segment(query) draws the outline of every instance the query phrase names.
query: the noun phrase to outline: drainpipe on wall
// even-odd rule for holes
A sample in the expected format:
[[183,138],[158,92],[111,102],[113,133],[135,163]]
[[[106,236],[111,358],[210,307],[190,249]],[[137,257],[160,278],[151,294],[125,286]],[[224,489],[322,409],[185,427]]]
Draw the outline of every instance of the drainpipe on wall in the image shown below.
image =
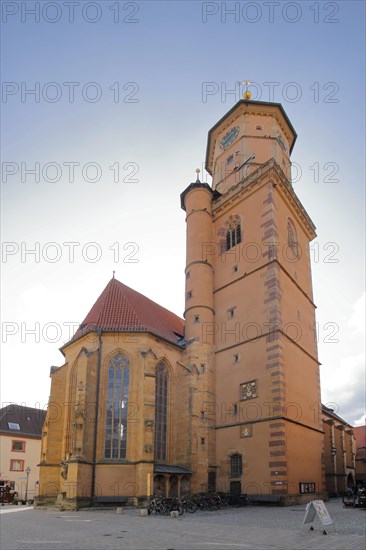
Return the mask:
[[100,385],[101,362],[102,348],[102,330],[98,329],[99,346],[98,351],[97,379],[96,390],[95,415],[94,435],[93,450],[92,476],[91,487],[91,496],[90,505],[91,507],[95,505],[95,490],[96,468],[97,446],[98,424],[98,417]]

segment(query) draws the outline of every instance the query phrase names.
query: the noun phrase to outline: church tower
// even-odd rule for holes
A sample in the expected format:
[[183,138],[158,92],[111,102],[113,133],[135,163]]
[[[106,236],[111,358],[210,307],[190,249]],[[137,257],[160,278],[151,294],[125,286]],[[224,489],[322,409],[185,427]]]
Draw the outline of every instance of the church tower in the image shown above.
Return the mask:
[[312,291],[309,243],[316,235],[314,226],[292,187],[290,157],[297,135],[281,104],[247,100],[240,100],[209,132],[205,167],[212,178],[212,188],[198,179],[181,194],[182,208],[186,211],[187,243],[185,330],[187,344],[186,351],[192,363],[207,362],[207,379],[200,377],[197,389],[201,403],[196,405],[204,413],[211,450],[206,453],[208,480],[201,479],[218,490],[244,492],[276,500],[286,500],[290,496],[323,491],[322,440],[319,370],[315,332],[315,308]]

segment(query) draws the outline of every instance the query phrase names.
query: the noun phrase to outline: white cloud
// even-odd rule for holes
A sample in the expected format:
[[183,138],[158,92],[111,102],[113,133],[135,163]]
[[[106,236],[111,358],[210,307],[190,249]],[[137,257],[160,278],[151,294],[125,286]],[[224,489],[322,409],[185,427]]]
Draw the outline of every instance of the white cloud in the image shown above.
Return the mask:
[[355,420],[354,425],[357,426],[361,426],[365,425],[366,421],[366,414],[364,413],[360,418]]
[[354,303],[353,308],[349,322],[350,327],[354,328],[356,334],[365,334],[365,311],[366,303],[365,305],[366,292],[363,292],[359,299]]
[[335,409],[335,412],[353,425],[358,422],[365,409],[365,362],[363,353],[342,357],[337,364],[333,364],[327,367],[323,366],[321,370],[322,386],[322,399],[323,403],[330,406]]

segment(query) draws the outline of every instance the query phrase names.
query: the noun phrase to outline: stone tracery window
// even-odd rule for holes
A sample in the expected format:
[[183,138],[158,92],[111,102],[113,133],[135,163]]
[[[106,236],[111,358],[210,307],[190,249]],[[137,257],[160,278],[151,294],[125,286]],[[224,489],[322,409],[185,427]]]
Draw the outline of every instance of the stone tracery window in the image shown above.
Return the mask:
[[156,367],[155,372],[156,376],[155,385],[155,425],[154,448],[154,452],[155,460],[159,461],[163,461],[167,460],[167,443],[168,421],[168,384],[169,380],[168,373],[168,369],[165,363],[161,362]]
[[299,249],[297,233],[295,226],[292,220],[288,219],[287,227],[288,235],[288,245],[292,252],[295,258],[299,256]]
[[227,252],[229,250],[241,242],[241,228],[240,221],[237,217],[237,219],[231,221],[227,228],[226,235],[226,248]]
[[110,361],[108,368],[108,380],[107,403],[105,434],[105,451],[104,456],[108,459],[126,459],[127,439],[128,395],[129,383],[129,360],[118,352]]

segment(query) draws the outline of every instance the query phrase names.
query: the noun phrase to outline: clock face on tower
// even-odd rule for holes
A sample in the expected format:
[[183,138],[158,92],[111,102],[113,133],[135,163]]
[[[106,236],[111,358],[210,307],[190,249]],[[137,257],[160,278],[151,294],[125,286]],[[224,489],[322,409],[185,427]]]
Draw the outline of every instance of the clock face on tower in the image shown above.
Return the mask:
[[239,132],[240,128],[237,126],[235,126],[227,132],[221,140],[220,143],[220,148],[225,150],[226,149],[231,145],[236,138]]

